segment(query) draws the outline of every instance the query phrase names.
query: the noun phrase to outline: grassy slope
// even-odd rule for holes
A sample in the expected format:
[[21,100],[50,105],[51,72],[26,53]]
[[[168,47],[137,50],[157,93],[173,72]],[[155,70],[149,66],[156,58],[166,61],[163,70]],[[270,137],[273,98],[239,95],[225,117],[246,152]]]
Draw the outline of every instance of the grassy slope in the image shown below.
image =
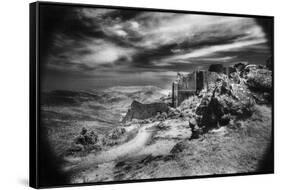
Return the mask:
[[244,121],[238,121],[224,128],[212,131],[198,139],[183,141],[184,147],[182,152],[162,157],[157,157],[151,158],[149,162],[144,162],[143,159],[127,162],[126,167],[115,167],[115,180],[141,179],[150,178],[175,177],[183,176],[206,175],[233,173],[254,172],[258,171],[267,149],[270,146],[272,125],[271,124],[271,108],[257,105],[255,113],[251,117]]
[[[166,131],[159,131],[154,134],[154,140],[147,145],[137,154],[130,159],[119,159],[92,167],[79,182],[138,179],[155,178],[186,176],[250,172],[259,169],[265,153],[271,141],[271,132],[272,128],[271,113],[271,107],[256,105],[256,111],[251,117],[244,120],[235,121],[235,122],[226,127],[211,131],[198,139],[188,140],[183,140],[184,134],[189,135],[189,130],[179,126],[176,132],[171,131],[176,127],[172,127]],[[121,111],[126,110],[131,100],[141,96],[143,100],[148,99],[159,99],[161,94],[153,93],[153,89],[147,87],[147,93],[142,90],[126,89],[130,91],[123,91],[124,89],[115,88],[109,90],[107,100],[104,104],[86,101],[78,106],[71,106],[43,107],[43,127],[48,128],[48,136],[51,144],[58,156],[63,157],[65,152],[69,147],[75,137],[80,132],[82,127],[95,131],[100,134],[105,134],[118,125],[112,123],[116,123]],[[181,141],[184,146],[182,152],[173,154],[169,153],[174,144]],[[137,131],[133,131],[130,138],[126,138],[126,142],[135,137]],[[171,124],[175,125],[177,121],[171,121]],[[107,119],[114,122],[103,122]],[[177,136],[179,131],[183,137]]]
[[119,121],[121,117],[127,110],[133,100],[135,99],[142,102],[159,100],[163,95],[160,88],[149,86],[132,86],[130,87],[113,87],[97,93],[69,91],[55,91],[47,93],[43,93],[43,104],[41,108],[42,120],[41,127],[47,129],[47,136],[52,147],[56,155],[63,157],[69,147],[70,147],[73,140],[80,132],[83,127],[91,131],[93,130],[99,134],[103,135],[107,135],[108,132],[119,125]]

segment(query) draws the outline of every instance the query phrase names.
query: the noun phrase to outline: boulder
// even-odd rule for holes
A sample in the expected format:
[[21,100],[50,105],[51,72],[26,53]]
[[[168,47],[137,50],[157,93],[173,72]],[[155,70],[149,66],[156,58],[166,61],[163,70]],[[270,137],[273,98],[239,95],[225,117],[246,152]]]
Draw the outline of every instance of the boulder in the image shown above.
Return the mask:
[[272,90],[272,71],[271,71],[267,69],[251,69],[247,75],[247,79],[246,83],[248,87],[252,90],[262,92],[271,92]]
[[79,133],[81,134],[76,137],[75,138],[73,142],[75,143],[73,144],[79,144],[85,146],[91,144],[96,144],[98,140],[98,135],[93,131],[92,130],[89,134],[86,128],[82,128],[81,132]]
[[168,112],[169,109],[167,104],[162,102],[159,102],[147,104],[143,104],[139,102],[134,100],[131,105],[131,107],[128,111],[126,115],[123,120],[123,122],[131,121],[133,119],[147,119],[153,117],[157,115],[157,112],[161,117],[161,113]]
[[217,97],[212,97],[208,105],[204,111],[202,115],[202,118],[199,124],[199,125],[204,126],[212,127],[216,127],[220,119],[224,114],[224,111],[223,106]]
[[76,144],[80,144],[84,146],[87,145],[91,144],[95,144],[98,140],[98,135],[93,131],[92,130],[89,134],[87,130],[87,129],[83,127],[80,133],[81,134],[76,137],[75,136],[74,143]]
[[216,84],[214,88],[209,90],[212,90],[212,94],[206,94],[202,99],[199,105],[196,110],[196,114],[200,117],[197,117],[197,122],[199,127],[205,126],[207,130],[215,127],[227,125],[231,119],[231,115],[238,117],[242,117],[245,118],[250,116],[253,112],[253,107],[254,103],[255,103],[251,97],[251,93],[248,89],[246,85],[242,84],[235,84],[227,78],[222,77],[220,82]]
[[88,130],[87,129],[83,127],[79,135],[75,137],[73,141],[67,151],[67,154],[72,154],[70,155],[81,153],[96,151],[100,151],[101,149],[100,143],[99,140],[99,136],[94,131],[88,132]]

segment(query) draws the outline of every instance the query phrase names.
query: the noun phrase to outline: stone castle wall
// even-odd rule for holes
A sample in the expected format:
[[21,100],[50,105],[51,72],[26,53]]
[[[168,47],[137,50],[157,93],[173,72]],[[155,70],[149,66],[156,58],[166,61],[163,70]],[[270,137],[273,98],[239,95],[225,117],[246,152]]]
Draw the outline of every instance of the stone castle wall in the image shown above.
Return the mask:
[[[173,82],[172,89],[172,103],[173,107],[178,107],[184,100],[193,95],[200,92],[201,90],[210,88],[211,86],[210,85],[214,83],[218,75],[213,75],[214,72],[206,71],[202,70],[198,70],[190,73],[184,74],[180,74],[179,72],[175,82]],[[228,76],[233,72],[233,68],[226,67],[222,67],[223,71],[221,74],[226,74],[224,75]]]
[[174,107],[176,107],[180,105],[182,101],[183,101],[187,98],[199,91],[207,87],[206,84],[207,86],[206,80],[207,82],[206,75],[206,71],[195,71],[190,73],[184,74],[180,74],[179,72],[177,80],[174,83],[173,81],[172,92],[172,103]]

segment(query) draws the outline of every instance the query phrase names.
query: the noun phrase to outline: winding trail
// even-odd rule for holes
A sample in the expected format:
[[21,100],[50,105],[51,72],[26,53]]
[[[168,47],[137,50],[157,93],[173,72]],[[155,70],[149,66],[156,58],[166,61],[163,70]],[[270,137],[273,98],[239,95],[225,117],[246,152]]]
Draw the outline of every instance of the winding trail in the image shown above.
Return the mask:
[[87,169],[90,167],[88,166],[97,165],[103,163],[110,162],[122,157],[127,157],[134,156],[134,153],[136,153],[142,149],[150,139],[152,134],[152,131],[148,129],[151,128],[156,123],[152,123],[148,124],[144,124],[139,130],[138,133],[134,139],[118,146],[108,150],[98,155],[92,154],[89,155],[85,158],[79,163],[76,166],[65,168],[67,170],[82,170]]

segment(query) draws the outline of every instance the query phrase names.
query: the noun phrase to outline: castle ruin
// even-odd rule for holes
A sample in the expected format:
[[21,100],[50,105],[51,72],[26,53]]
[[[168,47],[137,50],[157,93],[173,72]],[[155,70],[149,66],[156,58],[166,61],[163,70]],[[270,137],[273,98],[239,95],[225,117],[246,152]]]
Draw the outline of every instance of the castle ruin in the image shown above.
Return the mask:
[[207,71],[193,71],[195,72],[185,74],[179,73],[178,74],[176,81],[173,82],[172,87],[172,105],[175,107],[179,106],[181,103],[183,101],[190,96],[195,94],[205,88],[207,88],[208,83],[207,82]]
[[210,68],[209,67],[209,71],[202,70],[198,70],[193,72],[187,73],[178,73],[177,78],[173,83],[172,86],[172,103],[173,107],[178,107],[183,101],[189,97],[198,93],[202,90],[204,89],[208,89],[210,82],[209,80],[215,80],[210,76],[210,72],[223,73],[227,76],[229,76],[234,70],[236,70],[231,67],[223,67],[223,66],[219,64],[209,66],[215,66],[215,70],[210,70]]

